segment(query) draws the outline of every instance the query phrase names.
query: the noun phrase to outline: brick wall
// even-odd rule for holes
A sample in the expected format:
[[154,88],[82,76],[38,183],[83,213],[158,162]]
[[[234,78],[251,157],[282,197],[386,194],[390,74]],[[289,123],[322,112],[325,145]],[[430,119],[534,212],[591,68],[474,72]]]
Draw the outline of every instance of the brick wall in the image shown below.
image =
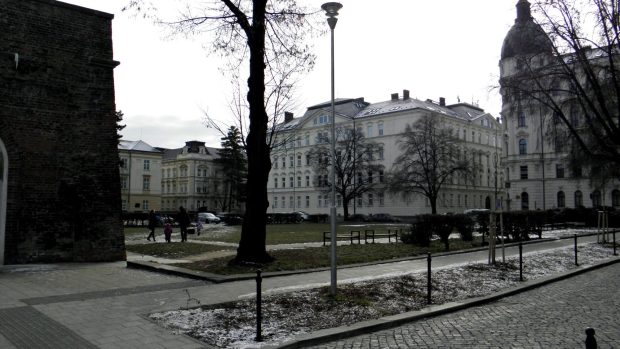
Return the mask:
[[[5,239],[5,264],[68,261],[105,261],[125,259],[124,244],[120,214],[120,198],[114,93],[113,68],[117,63],[113,61],[111,33],[111,15],[51,0],[0,0],[0,115],[0,138],[7,148],[9,169],[8,178],[6,234]],[[19,58],[16,66],[15,53]]]

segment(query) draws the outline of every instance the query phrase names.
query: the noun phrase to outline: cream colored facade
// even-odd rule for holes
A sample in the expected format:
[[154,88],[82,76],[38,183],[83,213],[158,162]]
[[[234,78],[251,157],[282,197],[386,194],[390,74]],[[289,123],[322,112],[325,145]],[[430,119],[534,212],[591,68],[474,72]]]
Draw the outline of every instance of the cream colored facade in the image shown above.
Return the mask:
[[[422,196],[414,196],[407,200],[397,195],[391,195],[385,189],[385,177],[400,152],[397,144],[407,124],[411,124],[424,115],[439,118],[463,140],[462,149],[464,155],[476,162],[481,170],[476,175],[475,185],[460,178],[454,178],[453,182],[444,186],[438,200],[438,212],[462,213],[465,209],[492,207],[497,188],[497,198],[501,201],[504,195],[501,188],[504,181],[500,156],[502,146],[500,125],[493,116],[478,107],[464,103],[447,105],[442,97],[439,102],[418,100],[410,97],[405,89],[402,96],[392,94],[391,99],[380,103],[368,103],[362,99],[336,99],[336,127],[344,126],[361,130],[366,138],[381,145],[383,150],[378,157],[385,168],[385,173],[374,174],[377,184],[375,192],[365,194],[349,205],[349,213],[367,214],[388,213],[398,216],[408,216],[432,212],[427,199]],[[288,212],[300,210],[313,214],[328,213],[330,195],[319,190],[307,153],[325,136],[329,138],[331,107],[330,102],[309,107],[302,117],[293,119],[290,115],[280,127],[278,139],[286,141],[272,151],[272,165],[268,187],[270,207],[268,212]],[[343,214],[341,199],[337,197],[337,208],[339,216]]]
[[189,141],[184,147],[177,149],[164,149],[163,161],[161,169],[162,187],[161,203],[163,211],[171,212],[177,211],[181,205],[191,212],[200,209],[212,211],[221,211],[226,187],[222,178],[223,174],[219,165],[214,161],[219,158],[218,149],[205,146],[205,142]]
[[120,159],[120,174],[121,188],[122,210],[126,212],[147,212],[150,210],[161,211],[161,183],[162,151],[149,145],[142,141],[129,141],[121,140],[118,147]]
[[[552,113],[533,100],[509,94],[508,89],[502,85],[501,93],[503,102],[501,113],[505,130],[504,148],[507,200],[507,206],[510,210],[533,209],[547,209],[584,206],[589,207],[604,205],[620,208],[620,183],[613,181],[602,187],[593,187],[586,168],[579,173],[575,173],[569,168],[567,140],[553,136],[549,131],[553,118]],[[553,64],[556,57],[552,53],[550,41],[539,25],[535,23],[530,13],[530,3],[524,0],[517,2],[517,19],[505,38],[500,63],[500,83],[520,73],[519,62],[524,59],[538,67]]]

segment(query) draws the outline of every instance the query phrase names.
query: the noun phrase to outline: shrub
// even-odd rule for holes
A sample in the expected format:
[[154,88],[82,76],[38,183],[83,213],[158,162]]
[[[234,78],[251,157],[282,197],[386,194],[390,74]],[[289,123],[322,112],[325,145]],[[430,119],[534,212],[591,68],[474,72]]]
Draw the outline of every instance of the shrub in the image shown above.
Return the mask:
[[473,219],[469,216],[464,214],[457,214],[452,216],[453,225],[457,230],[461,236],[463,241],[473,241],[473,235],[474,223]]

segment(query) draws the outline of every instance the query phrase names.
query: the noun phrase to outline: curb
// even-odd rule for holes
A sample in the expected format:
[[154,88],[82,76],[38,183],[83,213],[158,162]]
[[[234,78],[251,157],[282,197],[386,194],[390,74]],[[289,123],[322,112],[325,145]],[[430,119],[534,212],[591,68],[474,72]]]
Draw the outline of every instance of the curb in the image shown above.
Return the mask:
[[430,306],[420,310],[384,317],[378,319],[365,321],[351,325],[322,330],[297,336],[294,340],[277,345],[262,347],[273,349],[283,349],[302,348],[377,331],[393,328],[408,323],[465,309],[490,303],[500,299],[521,293],[549,284],[566,279],[591,271],[612,265],[620,262],[620,258],[614,257],[606,261],[597,263],[586,267],[582,267],[559,274],[525,282],[520,286],[497,292],[491,295],[473,298],[457,302],[451,302],[440,305]]

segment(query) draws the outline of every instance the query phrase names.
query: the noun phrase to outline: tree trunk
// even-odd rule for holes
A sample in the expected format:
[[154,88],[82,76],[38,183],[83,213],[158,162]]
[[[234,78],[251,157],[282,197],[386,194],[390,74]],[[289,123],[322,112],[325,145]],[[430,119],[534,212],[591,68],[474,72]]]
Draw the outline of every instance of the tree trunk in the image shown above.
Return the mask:
[[247,37],[250,54],[250,71],[248,81],[248,94],[250,126],[247,141],[248,170],[247,175],[247,195],[245,217],[243,222],[240,241],[235,260],[236,263],[266,263],[274,260],[266,251],[266,212],[268,207],[267,190],[268,175],[271,167],[270,150],[267,142],[267,132],[268,118],[264,104],[264,98],[265,88],[264,84],[265,70],[264,54],[265,40],[265,16],[266,0],[254,0],[251,36]]
[[348,201],[345,201],[344,199],[342,200],[343,206],[343,210],[344,220],[347,221],[348,221],[349,217],[348,206]]
[[431,206],[432,214],[437,214],[437,210],[436,205],[437,201],[437,197],[429,197],[429,201]]

